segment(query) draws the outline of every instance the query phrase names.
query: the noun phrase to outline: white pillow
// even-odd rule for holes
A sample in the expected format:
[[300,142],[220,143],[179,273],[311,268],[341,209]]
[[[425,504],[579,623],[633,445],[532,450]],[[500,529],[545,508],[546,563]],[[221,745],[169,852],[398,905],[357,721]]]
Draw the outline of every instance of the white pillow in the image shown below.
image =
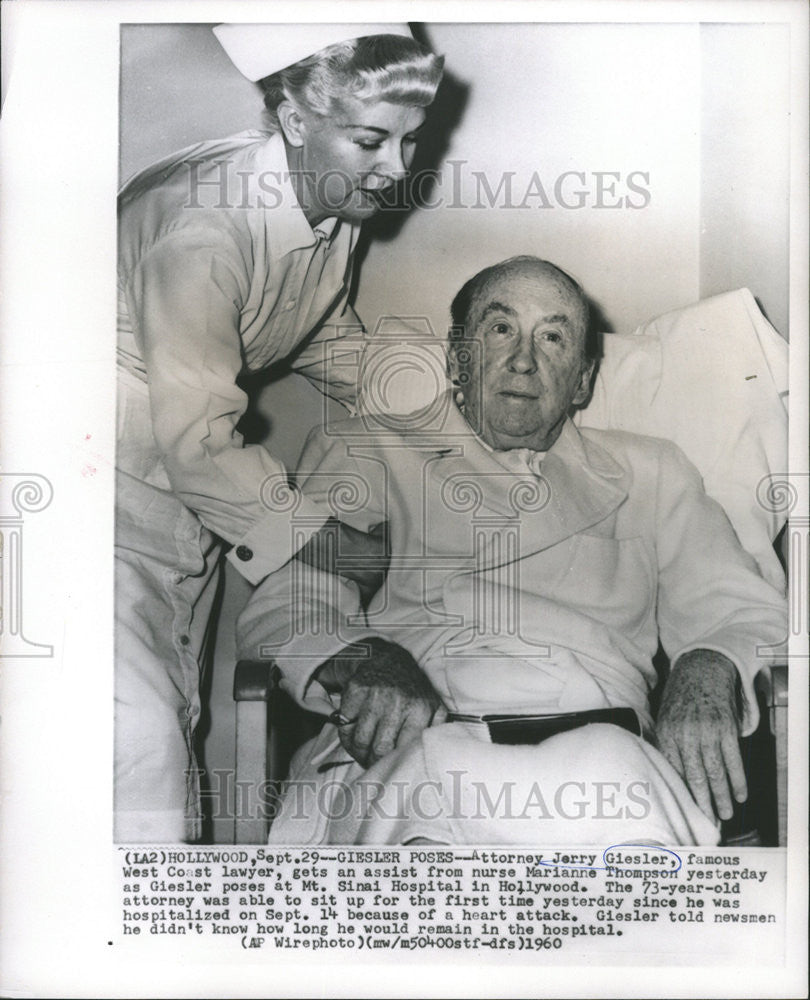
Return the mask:
[[677,443],[702,474],[706,491],[724,507],[744,547],[755,557],[766,580],[784,588],[784,575],[771,545],[787,517],[788,509],[778,484],[787,474],[787,344],[762,315],[749,289],[739,289],[660,316],[641,326],[632,335],[604,334],[602,359],[589,406],[574,417],[579,426],[618,429],[665,438]]

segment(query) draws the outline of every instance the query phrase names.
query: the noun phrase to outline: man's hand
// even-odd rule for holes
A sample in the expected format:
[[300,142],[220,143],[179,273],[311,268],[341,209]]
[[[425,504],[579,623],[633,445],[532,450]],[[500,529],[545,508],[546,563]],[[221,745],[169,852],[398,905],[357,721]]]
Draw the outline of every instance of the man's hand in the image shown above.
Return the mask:
[[714,818],[712,797],[720,819],[731,819],[734,806],[729,793],[729,784],[737,803],[747,799],[747,787],[739,746],[738,697],[738,676],[734,665],[724,655],[700,648],[685,654],[674,664],[664,690],[657,725],[658,747],[687,783],[698,805],[707,816]]
[[[425,728],[446,717],[446,711],[438,695],[412,656],[403,647],[374,636],[348,647],[322,665],[315,677],[329,691],[341,691],[340,713],[348,722],[339,726],[340,741],[346,751],[364,767],[368,767],[395,749],[413,741]],[[368,650],[368,656],[359,656],[361,646]]]
[[390,547],[386,521],[376,525],[367,533],[354,528],[334,518],[329,518],[317,533],[296,553],[295,558],[327,573],[342,576],[352,581],[358,586],[363,607],[367,608],[372,598],[384,582],[390,559]]

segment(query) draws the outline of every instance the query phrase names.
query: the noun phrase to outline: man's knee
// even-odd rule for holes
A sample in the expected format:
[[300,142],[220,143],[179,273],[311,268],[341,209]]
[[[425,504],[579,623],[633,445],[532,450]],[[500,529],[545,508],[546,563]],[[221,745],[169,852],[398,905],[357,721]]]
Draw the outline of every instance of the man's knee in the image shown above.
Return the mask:
[[604,770],[606,764],[615,766],[622,771],[632,771],[634,764],[641,766],[646,759],[640,737],[618,726],[605,723],[595,723],[555,736],[547,742],[550,748],[552,743],[556,744],[557,752],[568,756],[572,763],[576,761],[581,769],[589,771],[593,769],[598,772]]

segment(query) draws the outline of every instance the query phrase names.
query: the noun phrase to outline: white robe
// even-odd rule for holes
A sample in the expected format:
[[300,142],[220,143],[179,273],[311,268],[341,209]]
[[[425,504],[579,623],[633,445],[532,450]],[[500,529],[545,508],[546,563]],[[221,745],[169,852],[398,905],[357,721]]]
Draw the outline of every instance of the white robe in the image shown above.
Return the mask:
[[[674,444],[619,432],[577,430],[569,421],[543,461],[541,477],[516,471],[513,453],[493,453],[476,438],[446,396],[419,425],[404,431],[360,417],[311,436],[301,461],[301,488],[320,503],[332,503],[336,516],[364,530],[384,519],[391,524],[392,560],[386,585],[363,616],[354,585],[310,570],[294,560],[259,586],[239,622],[241,656],[273,656],[281,668],[284,688],[308,709],[329,711],[334,707],[311,673],[326,657],[364,636],[377,633],[410,649],[451,712],[563,712],[614,706],[635,708],[647,732],[652,726],[647,696],[657,677],[651,661],[660,639],[671,661],[695,647],[717,650],[737,664],[745,698],[744,733],[756,728],[755,674],[769,662],[762,649],[785,638],[785,598],[760,576],[719,506],[705,495],[697,473]],[[587,727],[557,736],[536,747],[492,746],[481,728],[456,723],[435,727],[365,772],[346,758],[330,725],[297,756],[291,777],[295,783],[271,834],[277,842],[402,843],[415,836],[451,843],[614,843],[623,842],[715,843],[718,831],[698,809],[675,771],[650,744],[614,726]],[[378,780],[387,785],[386,799],[372,802]]]

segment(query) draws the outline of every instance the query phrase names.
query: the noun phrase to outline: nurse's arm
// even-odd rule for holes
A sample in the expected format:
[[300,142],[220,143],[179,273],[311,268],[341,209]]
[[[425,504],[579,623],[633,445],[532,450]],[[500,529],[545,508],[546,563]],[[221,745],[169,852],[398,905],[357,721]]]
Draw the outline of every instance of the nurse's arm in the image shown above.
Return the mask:
[[326,573],[342,576],[354,582],[358,587],[363,608],[367,608],[373,598],[384,582],[390,560],[390,548],[386,523],[381,523],[373,527],[367,532],[359,530],[334,518],[329,518],[325,525],[297,552],[295,558]]
[[333,311],[323,323],[316,334],[301,351],[293,357],[292,366],[297,373],[303,375],[323,393],[343,404],[352,415],[356,412],[359,394],[363,354],[366,344],[366,334],[362,323],[344,294]]
[[328,513],[288,486],[287,470],[262,445],[244,445],[236,427],[247,406],[247,395],[236,383],[244,367],[239,333],[240,307],[247,294],[246,279],[228,248],[196,232],[179,231],[165,238],[142,257],[126,284],[128,308],[147,369],[153,432],[173,490],[208,528],[233,546],[228,559],[254,585],[287,561],[327,519]]

